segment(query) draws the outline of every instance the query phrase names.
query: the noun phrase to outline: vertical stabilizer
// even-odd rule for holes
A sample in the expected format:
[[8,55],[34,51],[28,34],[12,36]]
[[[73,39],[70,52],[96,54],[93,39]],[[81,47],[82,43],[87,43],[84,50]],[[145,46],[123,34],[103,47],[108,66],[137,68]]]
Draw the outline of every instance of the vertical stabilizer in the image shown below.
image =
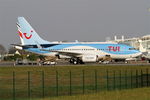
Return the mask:
[[18,17],[18,24],[17,22],[18,32],[21,40],[21,44],[24,45],[36,45],[37,43],[42,44],[47,44],[51,43],[47,41],[42,39],[31,26],[24,17]]

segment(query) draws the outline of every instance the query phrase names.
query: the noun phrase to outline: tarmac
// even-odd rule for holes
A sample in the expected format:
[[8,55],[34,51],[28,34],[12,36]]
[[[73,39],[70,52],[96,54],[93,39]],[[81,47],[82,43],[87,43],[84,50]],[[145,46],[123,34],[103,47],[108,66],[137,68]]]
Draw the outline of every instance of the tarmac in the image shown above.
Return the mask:
[[[84,67],[84,65],[93,66],[102,66],[106,65],[109,66],[107,65],[112,66],[116,66],[114,65],[119,66],[124,65],[127,66],[132,65],[135,66],[133,65],[141,66],[146,65],[150,65],[150,63],[129,63],[131,64],[127,63],[127,64],[122,62],[118,63],[111,63],[107,64],[99,63],[92,63],[78,64],[77,65],[71,64],[67,61],[58,61],[56,65],[40,65],[43,66],[79,66],[83,65]],[[7,67],[13,66],[17,67],[18,66],[40,66],[38,65],[17,65],[13,64],[16,62],[0,62],[0,67],[4,67],[9,66]]]

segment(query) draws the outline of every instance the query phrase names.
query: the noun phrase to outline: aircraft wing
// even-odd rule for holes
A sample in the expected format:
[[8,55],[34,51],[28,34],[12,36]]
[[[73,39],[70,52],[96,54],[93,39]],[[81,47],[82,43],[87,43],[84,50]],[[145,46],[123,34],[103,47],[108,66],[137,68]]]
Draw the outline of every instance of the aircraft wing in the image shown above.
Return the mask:
[[51,50],[43,49],[39,49],[43,51],[55,52],[59,54],[67,56],[76,57],[82,55],[81,53],[69,52],[63,51]]
[[18,46],[23,47],[23,45],[19,44],[9,44],[13,46]]
[[10,44],[13,45],[17,50],[18,47],[23,48],[32,48],[35,47],[31,45],[27,45],[15,44]]

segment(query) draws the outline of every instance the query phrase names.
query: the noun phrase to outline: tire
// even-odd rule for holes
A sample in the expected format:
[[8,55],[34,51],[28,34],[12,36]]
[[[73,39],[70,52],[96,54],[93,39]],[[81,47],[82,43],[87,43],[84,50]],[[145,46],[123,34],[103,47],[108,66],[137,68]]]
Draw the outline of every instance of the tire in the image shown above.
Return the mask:
[[71,58],[69,62],[72,63],[75,61],[72,59]]
[[73,64],[77,65],[75,64],[77,64],[79,63],[75,60],[74,59]]

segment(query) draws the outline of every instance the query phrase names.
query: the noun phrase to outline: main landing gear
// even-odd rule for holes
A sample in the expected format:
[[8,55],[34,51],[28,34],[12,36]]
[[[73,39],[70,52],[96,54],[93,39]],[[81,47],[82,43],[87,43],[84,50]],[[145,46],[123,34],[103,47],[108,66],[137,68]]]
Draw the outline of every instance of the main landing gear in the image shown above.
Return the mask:
[[84,63],[81,59],[77,58],[71,58],[69,62],[76,65],[77,64],[84,64]]

